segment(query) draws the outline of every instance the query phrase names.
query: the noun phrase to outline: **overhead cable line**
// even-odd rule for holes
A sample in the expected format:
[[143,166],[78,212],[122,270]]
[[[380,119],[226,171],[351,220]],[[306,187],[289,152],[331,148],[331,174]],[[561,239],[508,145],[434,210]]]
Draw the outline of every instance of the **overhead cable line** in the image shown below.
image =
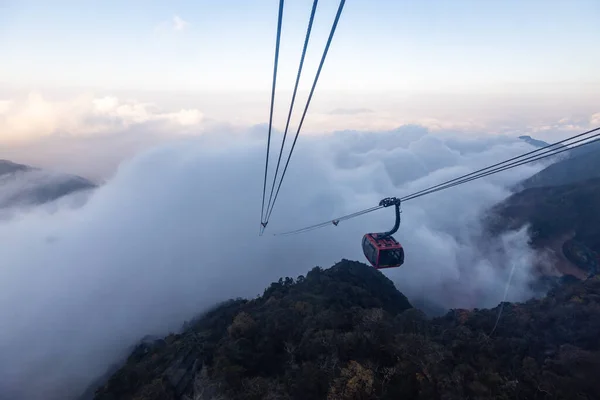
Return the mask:
[[278,20],[274,64],[272,88],[271,97],[270,112],[268,132],[268,136],[266,158],[264,180],[262,200],[261,219],[261,235],[262,233],[262,229],[267,225],[264,222],[264,206],[266,190],[268,163],[270,148],[270,144],[272,125],[275,92],[278,62],[280,42],[282,21],[284,0],[280,0],[279,5]]
[[[437,185],[435,189],[430,188],[417,195],[411,195],[401,198],[401,201],[406,201],[442,190],[452,187],[493,174],[522,165],[529,163],[570,150],[595,142],[600,141],[600,137],[593,140],[571,147],[559,150],[547,155],[540,156],[534,159],[528,159],[513,163],[513,164],[498,168],[495,170],[484,173],[453,183],[441,184],[444,186]],[[377,206],[321,223],[293,231],[276,234],[276,236],[294,234],[300,233],[327,226],[332,223],[336,226],[340,221],[349,219],[383,208],[383,206]],[[599,134],[593,136],[599,136]]]
[[279,169],[282,155],[289,126],[297,91],[298,86],[304,62],[306,52],[311,32],[318,0],[314,0],[307,30],[302,53],[297,74],[297,76],[293,93],[289,110],[280,151],[274,176],[268,203],[267,206],[267,210],[269,210]]
[[[400,198],[401,201],[407,201],[474,180],[500,172],[509,169],[536,161],[567,151],[575,149],[585,145],[600,141],[600,133],[580,139],[570,144],[586,141],[575,146],[555,149],[516,161],[516,160],[541,151],[594,132],[600,130],[600,126],[596,128],[549,145],[493,165],[428,188]],[[383,208],[383,206],[377,206],[360,211],[331,220],[299,229],[274,235],[278,236],[296,234],[324,227],[332,223],[336,226],[340,221],[349,219]],[[490,170],[490,169],[507,163],[513,161],[512,163]],[[593,138],[597,139],[588,140]],[[491,171],[483,172],[487,170]]]
[[331,224],[337,225],[341,221],[346,220],[357,217],[361,215],[366,214],[384,207],[382,206],[376,206],[371,208],[360,211],[331,220],[330,220],[303,228],[291,231],[275,234],[273,236],[284,236],[301,233],[313,230],[327,226]]
[[341,0],[333,25],[318,68],[310,93],[299,124],[291,149],[288,157],[277,189],[270,210],[267,211],[267,216],[264,227],[269,219],[272,212],[286,172],[300,131],[303,123],[319,77],[326,57],[333,37],[342,11],[346,0]]
[[[443,183],[415,193],[405,197],[411,197],[417,195],[421,193],[438,187],[479,173],[484,171],[523,157],[533,154],[552,147],[557,146],[571,140],[584,136],[588,135],[600,129],[598,126],[597,128],[590,130],[555,143],[545,146],[523,154],[495,164],[479,170],[473,172]],[[578,143],[580,140],[570,144]],[[590,138],[586,138],[582,140],[588,139]]]
[[423,193],[410,195],[402,198],[402,201],[407,201],[454,186],[487,176],[509,169],[526,164],[567,151],[572,150],[585,145],[599,141],[600,141],[600,133],[587,138],[581,139],[569,144],[574,144],[596,137],[596,139],[587,141],[576,146],[564,148],[560,149],[561,150],[555,149],[548,152],[552,154],[543,155],[544,153],[521,160],[515,162],[478,175],[449,184],[444,185],[443,187],[439,187],[435,189],[431,188]]

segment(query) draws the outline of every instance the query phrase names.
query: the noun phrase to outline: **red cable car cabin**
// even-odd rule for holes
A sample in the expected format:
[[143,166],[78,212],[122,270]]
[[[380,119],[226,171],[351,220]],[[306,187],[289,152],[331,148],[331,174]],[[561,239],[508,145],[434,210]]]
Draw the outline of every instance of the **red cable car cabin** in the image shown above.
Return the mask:
[[391,236],[381,237],[384,234],[372,233],[364,234],[362,245],[363,251],[365,256],[372,266],[378,269],[398,267],[402,265],[404,261],[404,250],[401,244]]
[[377,269],[399,267],[404,263],[404,250],[400,243],[393,238],[392,234],[398,230],[400,223],[400,200],[396,198],[385,198],[378,205],[388,207],[394,204],[396,218],[394,226],[389,232],[381,233],[368,233],[363,236],[362,245],[363,253],[372,266]]

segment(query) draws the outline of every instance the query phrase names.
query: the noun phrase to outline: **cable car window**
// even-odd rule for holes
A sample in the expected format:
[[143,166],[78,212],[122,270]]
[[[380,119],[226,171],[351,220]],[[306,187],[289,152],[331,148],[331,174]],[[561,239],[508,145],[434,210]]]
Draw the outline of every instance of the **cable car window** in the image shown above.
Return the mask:
[[363,246],[365,255],[369,261],[373,264],[375,264],[377,260],[377,257],[376,250],[370,241],[365,237],[363,240]]
[[384,265],[392,265],[399,264],[403,263],[402,250],[398,249],[392,250],[382,250],[380,253],[380,259],[379,264],[383,266]]
[[376,249],[373,246],[370,241],[367,241],[367,254],[368,258],[372,263],[376,263],[377,259]]

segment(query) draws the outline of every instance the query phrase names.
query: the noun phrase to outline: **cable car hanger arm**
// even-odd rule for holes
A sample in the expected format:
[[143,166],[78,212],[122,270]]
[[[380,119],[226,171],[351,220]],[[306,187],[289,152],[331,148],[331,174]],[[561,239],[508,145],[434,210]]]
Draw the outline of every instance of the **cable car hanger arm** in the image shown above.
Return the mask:
[[399,227],[400,223],[400,215],[401,211],[400,210],[401,200],[395,197],[389,197],[381,200],[379,205],[384,207],[388,207],[393,205],[395,208],[395,213],[396,217],[394,227],[389,231],[384,233],[381,237],[388,237],[396,233]]

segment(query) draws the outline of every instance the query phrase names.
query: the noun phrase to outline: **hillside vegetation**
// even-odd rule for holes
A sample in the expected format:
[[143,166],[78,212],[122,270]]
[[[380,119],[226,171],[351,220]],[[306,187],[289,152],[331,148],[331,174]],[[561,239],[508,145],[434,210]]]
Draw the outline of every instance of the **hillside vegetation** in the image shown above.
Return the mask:
[[529,224],[532,237],[532,244],[536,246],[563,235],[572,236],[596,252],[600,252],[600,177],[580,182],[564,185],[559,185],[527,189],[513,195],[491,209],[487,217],[488,227],[492,234],[519,228],[525,224]]
[[[550,158],[558,161],[553,163],[538,173],[526,179],[517,185],[518,190],[533,188],[557,186],[570,184],[587,181],[588,179],[600,178],[600,142],[596,142],[558,154]],[[552,148],[553,150],[557,150],[564,146],[559,145]]]
[[504,304],[501,318],[496,326],[499,308],[488,310],[453,310],[445,316],[429,320],[405,298],[383,274],[362,263],[343,260],[329,269],[314,268],[304,277],[282,279],[268,287],[262,296],[252,300],[237,299],[225,303],[185,325],[181,333],[142,343],[135,348],[127,361],[94,395],[97,400],[141,399],[423,399],[600,399],[600,383],[594,379],[600,370],[600,279],[596,277],[582,282],[576,280],[554,289],[544,298],[519,304]]

